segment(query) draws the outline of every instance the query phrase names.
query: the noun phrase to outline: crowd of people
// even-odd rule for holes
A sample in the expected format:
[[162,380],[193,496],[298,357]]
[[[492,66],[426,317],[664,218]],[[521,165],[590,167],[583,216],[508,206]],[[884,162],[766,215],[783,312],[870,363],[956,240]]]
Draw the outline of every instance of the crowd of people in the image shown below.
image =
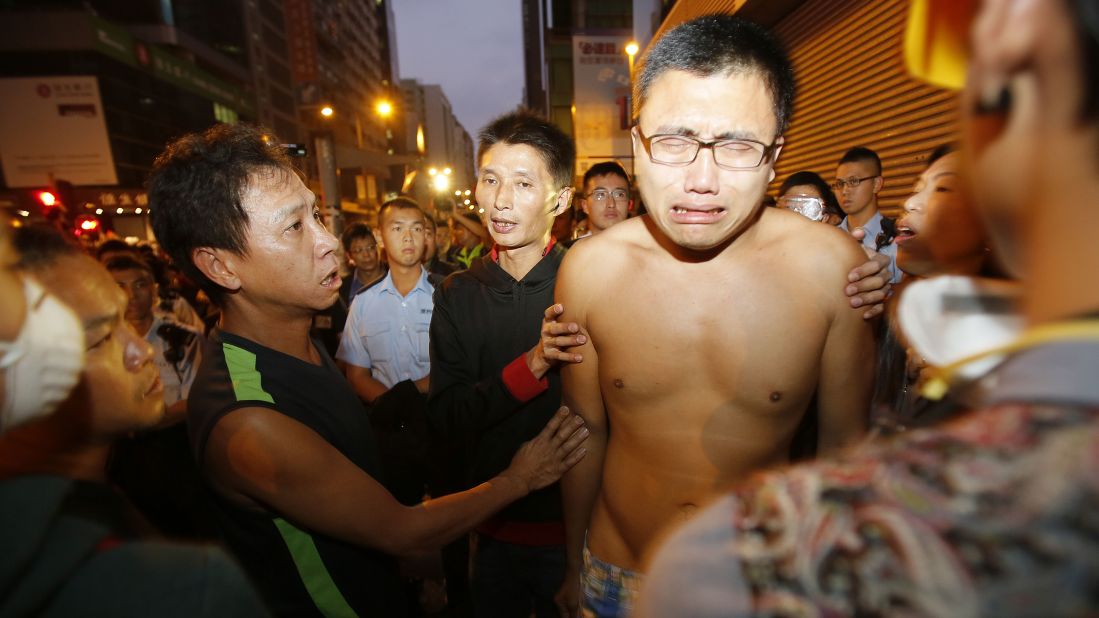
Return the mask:
[[[177,139],[158,156],[148,183],[155,246],[106,241],[89,254],[50,227],[0,227],[0,314],[0,540],[0,615],[645,617],[853,615],[1090,615],[1099,610],[1096,456],[1099,451],[1099,286],[1089,285],[1099,258],[1089,239],[1099,172],[1099,14],[1088,0],[962,2],[943,13],[935,0],[914,0],[937,44],[973,33],[960,139],[934,150],[896,221],[880,212],[883,162],[875,151],[854,143],[837,162],[831,184],[810,170],[790,174],[765,205],[795,104],[795,75],[784,50],[767,30],[735,16],[711,15],[680,24],[655,40],[638,67],[634,100],[634,178],[616,161],[593,164],[574,188],[575,146],[557,126],[524,109],[502,115],[480,131],[476,199],[485,216],[459,211],[442,221],[406,195],[384,201],[375,221],[351,223],[336,239],[291,160],[256,127],[221,124]],[[925,50],[916,77],[960,87],[960,62]]]

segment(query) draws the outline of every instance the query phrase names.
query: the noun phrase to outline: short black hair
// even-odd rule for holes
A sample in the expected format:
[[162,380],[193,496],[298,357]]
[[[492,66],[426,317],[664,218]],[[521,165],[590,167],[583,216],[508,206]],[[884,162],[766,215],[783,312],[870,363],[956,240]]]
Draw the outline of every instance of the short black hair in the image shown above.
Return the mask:
[[781,185],[777,195],[783,196],[791,187],[808,185],[815,187],[822,197],[826,212],[840,216],[844,216],[836,196],[826,181],[819,175],[811,171],[800,171],[789,175]]
[[373,239],[372,229],[366,223],[360,222],[355,222],[346,227],[341,236],[341,243],[346,253],[350,252],[352,243],[356,240],[363,238],[368,238]]
[[105,254],[113,252],[123,252],[136,253],[137,248],[119,239],[108,239],[98,245],[95,252],[95,256],[97,260],[101,260]]
[[189,279],[197,283],[215,303],[223,298],[225,290],[210,280],[194,265],[191,255],[194,250],[203,247],[224,249],[239,255],[247,254],[246,234],[249,222],[242,200],[252,176],[261,172],[273,175],[297,173],[279,140],[263,129],[245,124],[216,124],[203,132],[187,134],[170,143],[154,162],[147,185],[153,230],[160,245]]
[[71,240],[54,227],[43,225],[32,225],[15,228],[12,233],[12,247],[18,254],[16,265],[18,269],[31,271],[52,267],[60,258],[81,254],[80,248]]
[[405,196],[398,196],[385,201],[380,207],[378,213],[378,222],[380,227],[383,218],[386,211],[394,208],[398,209],[417,210],[427,219],[426,214],[417,202],[412,198]]
[[750,73],[759,73],[771,94],[777,125],[777,137],[785,132],[792,114],[796,88],[792,65],[782,45],[762,26],[736,16],[721,14],[703,16],[686,22],[668,31],[655,42],[642,59],[634,87],[634,119],[638,118],[654,82],[668,70],[679,70],[701,77]]
[[480,132],[478,150],[479,164],[489,149],[499,143],[516,145],[521,144],[531,146],[541,155],[558,190],[571,185],[576,154],[575,146],[571,138],[558,127],[531,110],[522,109],[499,116],[493,120]]
[[876,169],[876,175],[881,175],[882,171],[882,167],[880,158],[876,152],[866,147],[861,146],[857,146],[846,151],[839,161],[837,165],[855,162],[869,162],[873,163]]
[[956,151],[957,149],[955,145],[951,143],[944,143],[935,148],[928,157],[927,166],[929,167],[935,163],[935,162],[949,154]]
[[605,161],[592,165],[585,173],[583,179],[582,187],[586,185],[591,179],[598,176],[615,175],[620,177],[627,182],[627,186],[630,182],[630,178],[621,164],[616,161]]
[[108,271],[112,272],[124,270],[142,270],[149,274],[154,281],[158,281],[151,266],[145,261],[135,256],[129,255],[120,255],[111,258],[106,261],[104,265]]

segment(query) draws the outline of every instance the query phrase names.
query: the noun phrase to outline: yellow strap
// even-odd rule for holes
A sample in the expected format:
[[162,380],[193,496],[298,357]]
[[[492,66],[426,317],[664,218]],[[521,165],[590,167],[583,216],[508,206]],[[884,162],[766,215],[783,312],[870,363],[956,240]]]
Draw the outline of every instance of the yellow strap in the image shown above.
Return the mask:
[[929,377],[920,389],[921,396],[930,400],[940,400],[947,392],[958,371],[963,367],[976,361],[990,357],[1012,353],[1041,344],[1060,341],[1079,340],[1099,341],[1099,319],[1089,319],[1058,322],[1036,326],[1026,330],[1021,336],[1011,343],[970,355],[941,367],[928,367]]

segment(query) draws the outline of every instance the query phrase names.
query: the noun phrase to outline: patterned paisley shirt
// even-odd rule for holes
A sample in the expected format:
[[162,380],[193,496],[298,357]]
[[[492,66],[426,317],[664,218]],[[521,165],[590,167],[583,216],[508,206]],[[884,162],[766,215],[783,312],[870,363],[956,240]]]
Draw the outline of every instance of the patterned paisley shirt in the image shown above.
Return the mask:
[[1072,343],[1024,353],[985,378],[987,406],[944,426],[914,431],[840,459],[813,463],[762,476],[711,506],[674,535],[657,556],[642,593],[640,616],[660,617],[745,616],[1024,616],[1099,615],[1099,386],[1099,345]]

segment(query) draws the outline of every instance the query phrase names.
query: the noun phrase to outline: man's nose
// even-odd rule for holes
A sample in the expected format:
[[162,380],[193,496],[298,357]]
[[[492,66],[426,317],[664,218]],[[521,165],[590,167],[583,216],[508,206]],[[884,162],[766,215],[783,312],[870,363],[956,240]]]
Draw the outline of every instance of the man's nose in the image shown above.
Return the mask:
[[154,350],[151,344],[142,337],[138,335],[135,329],[127,323],[119,326],[124,343],[124,364],[127,370],[134,372],[138,371],[147,364],[151,362],[154,354]]
[[717,193],[719,185],[718,178],[719,169],[716,164],[715,155],[712,148],[707,148],[705,153],[700,151],[693,162],[686,167],[685,189],[690,192],[707,193]]

